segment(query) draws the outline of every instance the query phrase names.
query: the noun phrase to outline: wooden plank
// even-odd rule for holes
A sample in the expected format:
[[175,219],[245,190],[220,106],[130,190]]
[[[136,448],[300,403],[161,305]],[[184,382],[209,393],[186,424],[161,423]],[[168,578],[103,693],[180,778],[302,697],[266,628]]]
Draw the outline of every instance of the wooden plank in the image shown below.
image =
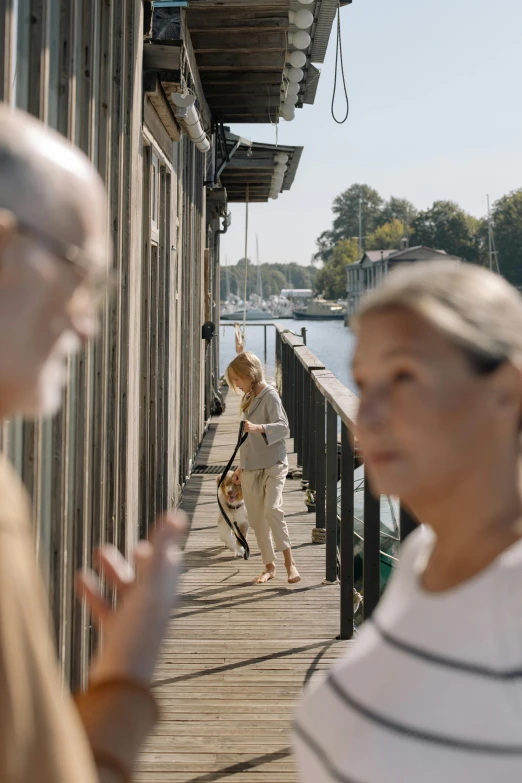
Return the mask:
[[[179,141],[181,135],[180,128],[176,120],[169,102],[166,96],[161,83],[155,73],[149,73],[145,75],[144,82],[145,103],[144,104],[144,118],[150,129],[157,136],[160,141],[163,139],[163,134],[159,131],[157,119],[159,119],[161,125],[172,141]],[[169,160],[172,160],[172,145],[163,143],[162,148],[167,147]],[[149,111],[151,107],[155,112]]]
[[[280,783],[296,783],[297,777],[291,750],[291,728],[294,711],[304,683],[323,673],[350,648],[351,643],[337,641],[339,586],[323,585],[325,546],[310,543],[315,517],[307,512],[300,483],[287,480],[284,491],[284,505],[296,560],[304,579],[292,587],[285,581],[282,557],[278,555],[276,579],[263,586],[251,584],[262,566],[254,535],[250,534],[251,560],[234,559],[217,538],[216,475],[192,475],[185,488],[181,507],[189,514],[190,530],[185,546],[185,573],[181,585],[182,601],[169,630],[156,671],[154,687],[162,719],[145,745],[134,780],[144,783],[158,781],[188,783],[192,780],[232,780],[242,783],[276,781]],[[234,446],[239,418],[239,398],[229,393],[226,398],[226,413],[212,420],[199,452],[197,464],[225,465]],[[291,468],[296,463],[292,440],[287,441]]]
[[333,373],[316,373],[312,371],[312,377],[316,386],[332,406],[353,435],[355,432],[357,415],[359,402],[358,397],[345,386],[339,380]]

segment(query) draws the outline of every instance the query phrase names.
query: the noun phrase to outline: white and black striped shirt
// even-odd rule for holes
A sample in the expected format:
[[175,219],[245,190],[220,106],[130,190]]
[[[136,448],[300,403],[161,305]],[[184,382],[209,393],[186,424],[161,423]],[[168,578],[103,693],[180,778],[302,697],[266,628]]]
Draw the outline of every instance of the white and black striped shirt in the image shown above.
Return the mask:
[[433,537],[418,529],[403,547],[401,562],[372,620],[367,622],[349,655],[321,682],[316,682],[305,694],[295,720],[295,742],[301,783],[514,783],[522,780],[522,542],[518,542],[476,577],[444,593],[429,593],[422,588],[419,578],[433,544]]

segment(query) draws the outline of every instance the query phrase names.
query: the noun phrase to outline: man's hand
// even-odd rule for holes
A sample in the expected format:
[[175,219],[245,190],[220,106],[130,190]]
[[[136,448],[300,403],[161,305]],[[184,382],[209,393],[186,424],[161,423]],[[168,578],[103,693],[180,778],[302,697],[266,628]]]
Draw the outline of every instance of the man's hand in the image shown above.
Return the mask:
[[265,432],[264,426],[252,423],[248,421],[245,421],[243,431],[253,433],[261,433],[261,434]]
[[180,538],[186,526],[186,517],[178,512],[160,517],[151,541],[140,541],[133,552],[133,566],[112,546],[102,546],[97,555],[96,566],[103,575],[107,584],[117,594],[117,605],[115,609],[104,597],[98,577],[91,570],[77,574],[76,585],[80,599],[85,600],[94,622],[100,625],[102,640],[90,669],[90,681],[95,682],[112,678],[132,678],[148,685],[152,678],[161,643],[177,597],[178,580],[182,569]]

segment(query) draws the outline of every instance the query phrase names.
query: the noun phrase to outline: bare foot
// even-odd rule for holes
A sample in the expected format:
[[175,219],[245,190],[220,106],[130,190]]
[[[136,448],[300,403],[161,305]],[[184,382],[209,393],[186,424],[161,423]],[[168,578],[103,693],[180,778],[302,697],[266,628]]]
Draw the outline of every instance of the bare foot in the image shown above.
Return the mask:
[[294,562],[287,568],[288,578],[288,583],[293,584],[297,583],[302,580],[300,575]]
[[253,584],[263,584],[267,582],[275,577],[275,568],[264,567],[265,568],[261,575],[253,580]]

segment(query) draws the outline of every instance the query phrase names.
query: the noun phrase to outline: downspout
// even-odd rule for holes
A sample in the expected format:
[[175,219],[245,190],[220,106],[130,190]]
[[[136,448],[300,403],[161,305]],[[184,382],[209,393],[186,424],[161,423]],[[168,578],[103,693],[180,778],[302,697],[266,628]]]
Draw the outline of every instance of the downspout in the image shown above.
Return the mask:
[[182,128],[199,150],[206,153],[210,150],[211,146],[206,134],[201,125],[201,119],[195,106],[196,96],[189,93],[184,94],[180,93],[171,93],[171,99],[176,108],[175,111],[175,116]]

